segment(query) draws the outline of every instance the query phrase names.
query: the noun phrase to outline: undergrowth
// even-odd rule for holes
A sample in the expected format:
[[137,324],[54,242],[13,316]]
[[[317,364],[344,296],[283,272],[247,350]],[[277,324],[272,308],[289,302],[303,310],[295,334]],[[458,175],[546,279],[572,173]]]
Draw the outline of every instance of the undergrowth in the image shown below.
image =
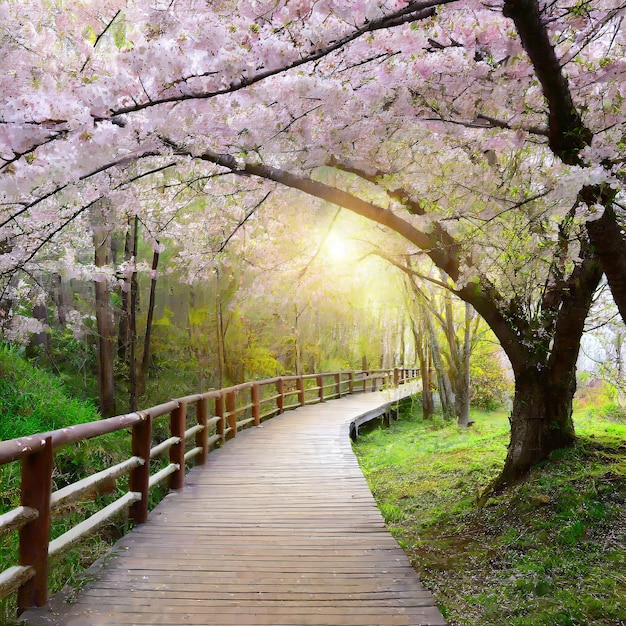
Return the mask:
[[[67,394],[59,378],[34,366],[24,357],[20,348],[0,343],[0,439],[4,440],[21,437],[98,419],[99,415],[93,404],[73,398]],[[62,447],[56,451],[53,469],[53,489],[59,489],[80,479],[112,465],[130,456],[129,438],[127,432],[117,432],[105,436]],[[71,582],[100,556],[107,552],[111,545],[122,533],[127,522],[123,517],[51,561],[49,584],[50,591],[54,592]],[[51,525],[51,539],[57,537],[128,491],[128,478],[123,478],[108,485],[59,511]],[[19,461],[0,466],[0,515],[20,505],[20,472]],[[16,564],[18,557],[18,532],[11,532],[0,537],[0,572]],[[15,593],[0,602],[0,624],[11,624],[15,615]]]
[[506,413],[472,413],[476,423],[466,431],[437,419],[424,421],[418,411],[408,411],[388,429],[361,434],[355,450],[389,528],[410,557],[424,584],[434,592],[441,610],[450,625],[541,626],[626,625],[626,425],[615,423],[588,412],[575,417],[578,439],[573,447],[553,453],[550,459],[533,470],[526,481],[487,501],[483,509],[476,506],[480,493],[502,468],[509,436],[509,427]]

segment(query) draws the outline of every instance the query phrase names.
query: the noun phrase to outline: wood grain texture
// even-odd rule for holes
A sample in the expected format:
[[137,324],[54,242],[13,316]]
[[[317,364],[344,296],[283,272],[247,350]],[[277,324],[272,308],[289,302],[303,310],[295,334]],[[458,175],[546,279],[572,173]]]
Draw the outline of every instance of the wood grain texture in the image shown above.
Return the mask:
[[319,405],[302,407],[247,430],[208,456],[207,465],[190,470],[183,490],[170,494],[151,512],[147,523],[138,527],[121,540],[71,605],[58,598],[48,607],[24,613],[28,626],[219,625],[322,625],[387,626],[446,625],[429,592],[420,583],[407,558],[386,529],[350,446],[349,422],[391,400],[386,391],[345,397]]

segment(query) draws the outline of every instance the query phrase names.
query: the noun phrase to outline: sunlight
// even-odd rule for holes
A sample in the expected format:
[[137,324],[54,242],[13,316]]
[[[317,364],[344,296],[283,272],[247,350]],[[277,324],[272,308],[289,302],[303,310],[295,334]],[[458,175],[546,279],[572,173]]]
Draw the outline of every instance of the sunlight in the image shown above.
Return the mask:
[[343,238],[341,234],[333,230],[328,236],[325,242],[324,248],[325,248],[327,258],[331,261],[336,262],[340,262],[346,260],[349,255],[350,249],[349,242]]

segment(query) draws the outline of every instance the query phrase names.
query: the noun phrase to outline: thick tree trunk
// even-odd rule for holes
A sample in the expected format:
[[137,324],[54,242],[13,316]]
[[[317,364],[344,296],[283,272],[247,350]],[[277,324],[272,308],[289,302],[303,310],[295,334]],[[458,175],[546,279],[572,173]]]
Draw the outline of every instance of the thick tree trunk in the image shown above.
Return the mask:
[[615,302],[622,318],[626,324],[626,238],[624,234],[624,228],[618,223],[614,210],[610,207],[606,207],[601,218],[587,222],[586,227],[592,244],[600,260]]
[[533,465],[547,458],[552,451],[571,445],[575,437],[572,415],[572,400],[576,385],[576,370],[575,365],[564,375],[555,380],[550,372],[531,366],[517,374],[515,378],[515,393],[511,417],[511,437],[504,468],[498,482],[499,486],[505,486],[514,483],[524,476]]

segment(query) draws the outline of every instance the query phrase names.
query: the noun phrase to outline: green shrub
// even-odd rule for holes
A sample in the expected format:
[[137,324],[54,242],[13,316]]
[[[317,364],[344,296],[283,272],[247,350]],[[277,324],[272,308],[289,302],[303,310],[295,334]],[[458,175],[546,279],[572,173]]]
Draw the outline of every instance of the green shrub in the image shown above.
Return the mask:
[[472,355],[470,366],[471,385],[470,394],[471,406],[483,411],[493,411],[508,403],[512,394],[512,385],[499,358],[493,353],[480,353]]
[[24,358],[22,349],[6,343],[0,343],[0,422],[0,439],[9,439],[95,420],[99,417],[96,407],[91,402],[79,400],[68,396],[60,379],[45,371],[37,368]]

